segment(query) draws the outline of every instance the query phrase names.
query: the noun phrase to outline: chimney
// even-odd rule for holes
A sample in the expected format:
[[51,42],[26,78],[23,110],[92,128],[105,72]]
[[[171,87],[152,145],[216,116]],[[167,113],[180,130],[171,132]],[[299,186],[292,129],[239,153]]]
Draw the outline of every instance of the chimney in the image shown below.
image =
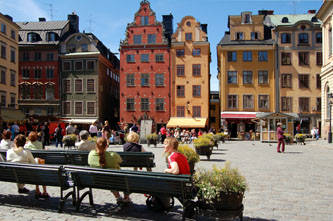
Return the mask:
[[202,31],[206,33],[207,35],[207,24],[201,24],[201,27]]
[[79,31],[79,17],[80,16],[76,15],[73,11],[72,14],[69,14],[68,17],[69,24],[70,28],[69,26],[69,31],[72,33],[78,33]]
[[40,17],[39,20],[39,22],[46,22],[46,18],[42,17]]
[[315,14],[316,12],[316,10],[308,10],[308,14]]
[[4,15],[5,17],[11,21],[13,21],[13,18],[12,17],[8,15]]
[[273,15],[274,14],[274,10],[259,10],[258,13],[258,15],[265,15],[263,16],[269,15]]

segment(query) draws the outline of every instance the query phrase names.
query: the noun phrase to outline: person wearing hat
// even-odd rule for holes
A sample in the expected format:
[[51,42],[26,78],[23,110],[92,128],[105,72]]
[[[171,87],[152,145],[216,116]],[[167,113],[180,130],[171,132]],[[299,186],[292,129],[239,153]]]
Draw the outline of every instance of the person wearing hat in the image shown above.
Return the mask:
[[281,143],[282,145],[282,152],[286,151],[285,150],[284,134],[284,132],[282,128],[282,123],[280,122],[278,123],[277,124],[277,136],[278,140],[277,151],[279,153],[281,153],[280,148]]

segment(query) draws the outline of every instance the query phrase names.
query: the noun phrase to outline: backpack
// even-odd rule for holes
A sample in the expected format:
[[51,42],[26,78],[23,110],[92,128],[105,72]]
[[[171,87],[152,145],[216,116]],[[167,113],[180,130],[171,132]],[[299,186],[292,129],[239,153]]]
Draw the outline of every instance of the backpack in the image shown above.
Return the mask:
[[146,199],[146,204],[148,207],[150,209],[157,212],[161,212],[168,211],[172,209],[174,205],[174,199],[173,197],[169,198],[171,197],[152,196],[148,196],[147,201]]

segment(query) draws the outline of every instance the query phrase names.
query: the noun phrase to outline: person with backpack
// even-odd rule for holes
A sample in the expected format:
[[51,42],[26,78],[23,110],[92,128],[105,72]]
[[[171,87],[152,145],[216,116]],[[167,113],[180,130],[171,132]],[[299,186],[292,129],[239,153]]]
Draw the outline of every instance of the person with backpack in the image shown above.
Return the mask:
[[60,144],[60,146],[63,147],[63,143],[62,140],[63,138],[61,125],[59,123],[57,127],[55,130],[54,134],[56,141],[56,147],[57,149],[59,142]]

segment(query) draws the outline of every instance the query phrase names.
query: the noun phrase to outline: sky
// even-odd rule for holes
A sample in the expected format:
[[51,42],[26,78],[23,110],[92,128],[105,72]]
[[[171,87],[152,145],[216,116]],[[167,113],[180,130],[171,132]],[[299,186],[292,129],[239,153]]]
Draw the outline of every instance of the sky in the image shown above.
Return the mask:
[[[134,20],[134,15],[139,9],[141,0],[97,0],[93,1],[89,0],[0,0],[0,13],[12,16],[14,21],[38,21],[38,17],[44,17],[48,20],[67,20],[67,15],[74,12],[80,16],[80,31],[92,32],[114,53],[119,53],[119,42],[125,38],[126,25]],[[174,20],[173,22],[174,32],[183,17],[190,15],[196,18],[197,21],[203,24],[208,24],[208,38],[210,45],[212,60],[210,65],[211,79],[211,90],[219,90],[217,75],[217,61],[216,46],[224,35],[225,31],[229,30],[227,26],[228,22],[228,15],[240,15],[242,11],[251,11],[255,14],[258,14],[258,10],[274,10],[274,14],[302,14],[311,9],[319,10],[323,0],[224,0],[149,0],[152,8],[155,12],[158,21],[162,21],[162,15],[173,13]]]

